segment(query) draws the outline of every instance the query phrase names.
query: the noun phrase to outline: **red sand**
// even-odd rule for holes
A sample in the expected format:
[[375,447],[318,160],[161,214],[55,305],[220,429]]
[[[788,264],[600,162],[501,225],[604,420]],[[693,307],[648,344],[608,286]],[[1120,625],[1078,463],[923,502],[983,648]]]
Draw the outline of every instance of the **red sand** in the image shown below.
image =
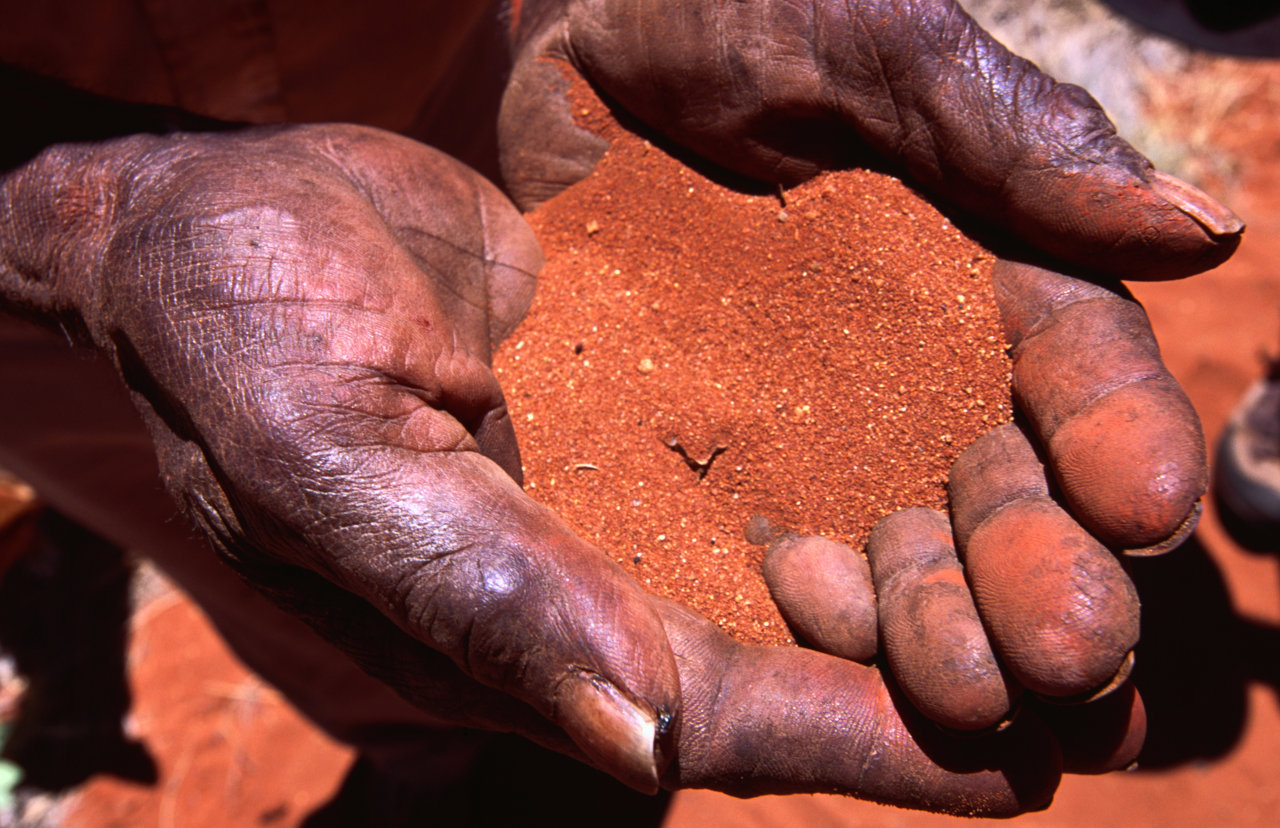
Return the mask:
[[861,548],[874,521],[895,509],[919,505],[945,509],[945,480],[951,462],[972,440],[1009,417],[1009,368],[989,281],[992,258],[904,184],[886,175],[860,170],[823,175],[781,195],[748,195],[714,183],[608,120],[589,118],[613,145],[594,173],[530,216],[548,257],[529,316],[498,352],[494,365],[515,419],[529,493],[556,511],[651,589],[697,609],[743,641],[788,644],[792,639],[768,595],[760,570],[763,549],[746,543],[742,527],[755,514],[796,532],[825,535]]

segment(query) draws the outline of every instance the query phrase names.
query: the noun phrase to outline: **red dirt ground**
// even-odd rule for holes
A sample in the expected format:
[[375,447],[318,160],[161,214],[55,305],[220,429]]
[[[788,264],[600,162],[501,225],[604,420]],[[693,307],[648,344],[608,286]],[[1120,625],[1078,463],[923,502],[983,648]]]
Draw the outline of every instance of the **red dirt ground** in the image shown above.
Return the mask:
[[[1280,723],[1276,679],[1280,653],[1280,560],[1244,552],[1224,536],[1210,504],[1193,543],[1166,559],[1145,563],[1139,573],[1146,621],[1138,681],[1147,699],[1151,725],[1144,771],[1098,777],[1068,777],[1050,809],[1018,820],[1024,826],[1275,825],[1280,806]],[[228,656],[196,609],[172,591],[137,612],[130,658],[136,701],[131,731],[148,743],[160,766],[161,781],[150,789],[95,777],[65,804],[64,825],[70,827],[292,825],[334,791],[350,755],[318,734]],[[1215,190],[1249,222],[1250,229],[1236,259],[1212,273],[1177,283],[1133,286],[1148,307],[1170,368],[1187,389],[1202,417],[1211,447],[1239,393],[1260,373],[1260,354],[1280,345],[1280,61],[1233,68],[1232,72],[1257,82],[1218,132],[1217,145],[1240,162],[1232,186]],[[743,801],[708,792],[685,792],[676,796],[666,826],[930,826],[953,822],[948,818],[916,814],[829,796],[768,797]]]

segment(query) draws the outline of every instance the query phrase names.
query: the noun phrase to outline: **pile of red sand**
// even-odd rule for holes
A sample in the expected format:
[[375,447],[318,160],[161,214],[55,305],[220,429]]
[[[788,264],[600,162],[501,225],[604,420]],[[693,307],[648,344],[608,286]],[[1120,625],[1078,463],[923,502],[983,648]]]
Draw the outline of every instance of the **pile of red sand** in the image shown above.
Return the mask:
[[916,505],[945,508],[945,481],[951,461],[975,438],[1010,417],[1009,368],[989,278],[993,258],[899,180],[869,171],[833,172],[777,196],[748,195],[714,183],[614,123],[604,126],[611,148],[593,174],[529,216],[548,257],[530,314],[494,359],[522,447],[527,490],[654,591],[694,607],[743,642],[793,643],[759,573],[763,549],[746,543],[742,527],[755,514],[792,531],[825,535],[861,548],[874,521],[893,510]]

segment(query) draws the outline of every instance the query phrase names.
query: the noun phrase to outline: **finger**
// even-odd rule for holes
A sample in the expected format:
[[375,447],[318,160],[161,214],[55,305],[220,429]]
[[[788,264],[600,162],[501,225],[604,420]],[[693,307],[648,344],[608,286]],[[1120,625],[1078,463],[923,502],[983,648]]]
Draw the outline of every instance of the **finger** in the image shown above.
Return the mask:
[[591,0],[571,4],[554,50],[571,57],[587,78],[643,122],[719,164],[757,178],[788,182],[849,161],[860,145],[901,166],[917,182],[954,205],[1073,265],[1131,278],[1171,278],[1203,270],[1224,260],[1236,248],[1243,225],[1228,209],[1183,182],[1155,172],[1148,160],[1120,138],[1096,102],[1079,87],[1058,83],[996,42],[951,0],[794,3],[667,4],[654,0]]
[[1080,774],[1101,774],[1132,767],[1137,761],[1146,736],[1146,713],[1142,700],[1132,682],[1127,681],[1113,693],[1087,704],[1075,705],[1057,705],[1041,703],[1036,706],[1036,713],[1053,730],[1062,751],[1064,772]]
[[1119,671],[1126,668],[1139,633],[1139,604],[1135,589],[1114,555],[1086,532],[1051,498],[1045,471],[1027,438],[1016,425],[1005,425],[981,437],[958,458],[951,469],[949,491],[955,536],[977,607],[1002,661],[1023,687],[1050,697],[1067,698],[1089,695],[1111,684]]
[[823,652],[859,662],[869,662],[878,650],[875,595],[867,562],[853,547],[820,537],[798,537],[793,535],[782,538],[770,545],[763,562],[763,574],[771,594],[785,620],[797,634]]
[[670,787],[711,787],[736,795],[822,791],[838,792],[899,806],[970,815],[1009,815],[1046,806],[1057,783],[1059,762],[1055,743],[1040,723],[1029,715],[1002,732],[960,739],[948,736],[897,700],[874,669],[798,648],[770,648],[737,644],[687,609],[665,602],[662,609],[666,631],[678,656],[684,712],[676,756],[663,782]]
[[571,109],[569,93],[572,70],[568,61],[562,29],[556,27],[540,33],[522,52],[522,58],[516,61],[500,107],[498,127],[500,167],[505,188],[522,211],[529,212],[561,191],[589,175],[609,147],[606,141],[578,125]]
[[1071,514],[1106,545],[1140,554],[1164,551],[1180,543],[1194,528],[1207,482],[1206,448],[1198,416],[1180,386],[1164,366],[1151,327],[1141,306],[1126,294],[1029,265],[1001,261],[992,274],[1006,334],[1012,346],[1014,399],[1037,435]]
[[1019,687],[1002,672],[988,641],[952,542],[950,525],[944,514],[921,508],[892,513],[874,525],[866,551],[875,583],[880,625],[888,665],[907,698],[921,712],[942,726],[968,731],[996,726],[1008,717]]

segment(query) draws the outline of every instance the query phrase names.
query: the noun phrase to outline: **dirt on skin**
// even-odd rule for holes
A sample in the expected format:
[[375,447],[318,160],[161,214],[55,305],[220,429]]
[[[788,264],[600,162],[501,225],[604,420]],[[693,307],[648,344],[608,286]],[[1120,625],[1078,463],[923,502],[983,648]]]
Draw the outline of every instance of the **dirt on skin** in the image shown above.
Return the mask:
[[[1177,575],[1177,584],[1143,588],[1145,627],[1139,649],[1139,684],[1149,708],[1149,739],[1137,772],[1067,777],[1049,809],[1018,818],[1013,825],[1052,828],[1203,825],[1273,827],[1280,809],[1280,709],[1274,664],[1280,663],[1280,558],[1245,552],[1222,531],[1210,500],[1192,546],[1148,563]],[[327,742],[297,714],[276,716],[274,705],[246,708],[228,718],[225,689],[247,680],[208,624],[184,597],[180,608],[154,608],[135,613],[130,662],[135,694],[132,730],[155,754],[162,780],[154,786],[129,785],[101,775],[66,796],[61,824],[69,828],[105,826],[297,826],[309,809],[331,795],[350,756],[349,749]],[[1262,371],[1261,354],[1276,354],[1280,341],[1280,67],[1280,61],[1221,60],[1175,81],[1180,90],[1193,81],[1218,90],[1238,86],[1242,92],[1229,112],[1196,109],[1178,113],[1177,121],[1212,133],[1211,145],[1236,166],[1231,185],[1204,182],[1250,224],[1238,255],[1214,272],[1175,283],[1133,285],[1149,312],[1166,361],[1200,412],[1211,447],[1237,398]],[[1012,823],[936,816],[825,795],[764,796],[746,800],[696,790],[677,793],[662,828],[810,826],[821,828],[945,828]],[[1151,675],[1154,647],[1173,653],[1179,675]],[[1149,612],[1161,601],[1174,603],[1181,627]],[[1200,562],[1185,579],[1180,562]]]
[[864,169],[828,174],[783,193],[747,194],[709,179],[612,121],[599,101],[579,83],[576,112],[612,145],[592,175],[539,208],[529,218],[548,256],[530,314],[495,356],[495,371],[507,395],[522,452],[527,490],[651,589],[702,612],[741,641],[771,644],[794,643],[762,580],[763,548],[746,542],[742,528],[756,514],[789,531],[827,536],[860,548],[877,518],[910,505],[946,508],[945,482],[951,462],[974,439],[1010,417],[1009,366],[989,279],[993,258],[901,181]]

